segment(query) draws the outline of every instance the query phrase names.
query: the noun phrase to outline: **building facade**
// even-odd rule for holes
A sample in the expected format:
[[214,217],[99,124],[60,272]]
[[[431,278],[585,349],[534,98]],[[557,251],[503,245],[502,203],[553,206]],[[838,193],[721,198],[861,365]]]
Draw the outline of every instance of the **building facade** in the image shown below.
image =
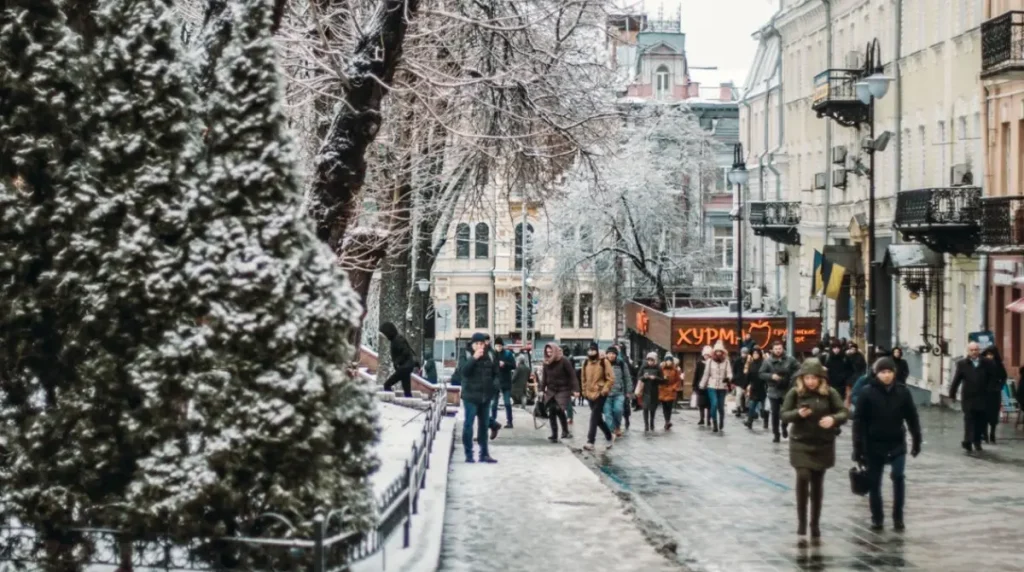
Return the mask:
[[[911,367],[912,382],[932,390],[935,401],[948,380],[951,358],[961,354],[969,333],[983,327],[983,276],[977,259],[959,245],[963,240],[922,240],[922,226],[911,216],[920,205],[955,204],[982,192],[974,183],[984,180],[986,168],[981,130],[982,98],[980,89],[982,0],[782,0],[779,12],[757,34],[759,47],[740,108],[741,128],[751,172],[752,205],[745,229],[758,236],[745,251],[757,271],[752,277],[768,298],[793,311],[820,314],[824,332],[866,344],[868,298],[874,298],[876,348],[886,350],[896,345],[903,347]],[[815,252],[846,269],[841,285],[826,298],[814,289]],[[877,71],[891,79],[886,94],[869,106],[857,98],[857,83]],[[872,178],[874,183],[874,226],[871,230],[869,204]],[[869,234],[874,234],[874,252],[868,252]],[[872,58],[879,69],[865,69]]]

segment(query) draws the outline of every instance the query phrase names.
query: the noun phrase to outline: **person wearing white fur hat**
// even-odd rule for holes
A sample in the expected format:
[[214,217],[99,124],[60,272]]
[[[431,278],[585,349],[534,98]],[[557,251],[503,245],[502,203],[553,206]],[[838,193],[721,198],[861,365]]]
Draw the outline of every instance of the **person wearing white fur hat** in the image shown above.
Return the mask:
[[643,404],[643,410],[645,433],[654,429],[654,419],[658,404],[658,388],[665,380],[659,362],[658,354],[654,351],[647,354],[646,359],[638,375],[638,383],[636,394]]

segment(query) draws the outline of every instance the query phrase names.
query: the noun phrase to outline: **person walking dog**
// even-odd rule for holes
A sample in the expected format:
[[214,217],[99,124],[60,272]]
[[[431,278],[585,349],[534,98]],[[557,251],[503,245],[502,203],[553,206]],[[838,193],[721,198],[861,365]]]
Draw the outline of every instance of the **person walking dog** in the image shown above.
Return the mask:
[[835,442],[840,425],[847,421],[849,413],[840,394],[828,384],[827,371],[817,358],[810,358],[802,364],[795,377],[795,387],[787,391],[782,407],[781,416],[783,423],[792,424],[789,441],[790,463],[796,471],[796,501],[798,521],[797,535],[806,535],[808,527],[808,501],[810,501],[810,532],[812,539],[820,538],[820,519],[823,502],[825,472],[835,465]]

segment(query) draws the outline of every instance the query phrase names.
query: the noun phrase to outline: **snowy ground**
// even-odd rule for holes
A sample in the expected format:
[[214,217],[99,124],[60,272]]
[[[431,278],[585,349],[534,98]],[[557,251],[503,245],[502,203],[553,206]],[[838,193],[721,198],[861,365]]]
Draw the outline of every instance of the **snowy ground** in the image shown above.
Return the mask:
[[382,429],[381,440],[376,449],[382,466],[371,478],[375,493],[377,497],[398,477],[403,473],[406,462],[411,458],[413,443],[422,443],[422,432],[427,412],[378,401],[377,405]]
[[[496,465],[465,464],[460,439],[456,445],[451,471],[440,570],[447,572],[475,572],[494,569],[500,562],[500,569],[507,572],[590,570],[639,570],[657,572],[680,569],[655,551],[638,529],[622,501],[564,445],[547,442],[548,428],[535,430],[529,412],[514,409],[515,430],[502,430],[489,453],[499,461]],[[585,428],[577,425],[575,438],[566,443],[585,443]]]

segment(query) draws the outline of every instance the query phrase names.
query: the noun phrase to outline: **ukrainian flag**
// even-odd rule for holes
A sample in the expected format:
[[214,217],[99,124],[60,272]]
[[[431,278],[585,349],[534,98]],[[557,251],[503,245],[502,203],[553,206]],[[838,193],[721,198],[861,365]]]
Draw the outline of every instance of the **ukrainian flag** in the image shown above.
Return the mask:
[[833,300],[838,299],[842,283],[846,273],[846,269],[841,265],[833,263],[827,263],[827,277],[822,277],[825,284],[825,296]]
[[824,259],[823,254],[815,249],[814,252],[812,275],[813,279],[812,291],[811,295],[815,296],[822,292],[824,285],[823,275],[822,275]]

